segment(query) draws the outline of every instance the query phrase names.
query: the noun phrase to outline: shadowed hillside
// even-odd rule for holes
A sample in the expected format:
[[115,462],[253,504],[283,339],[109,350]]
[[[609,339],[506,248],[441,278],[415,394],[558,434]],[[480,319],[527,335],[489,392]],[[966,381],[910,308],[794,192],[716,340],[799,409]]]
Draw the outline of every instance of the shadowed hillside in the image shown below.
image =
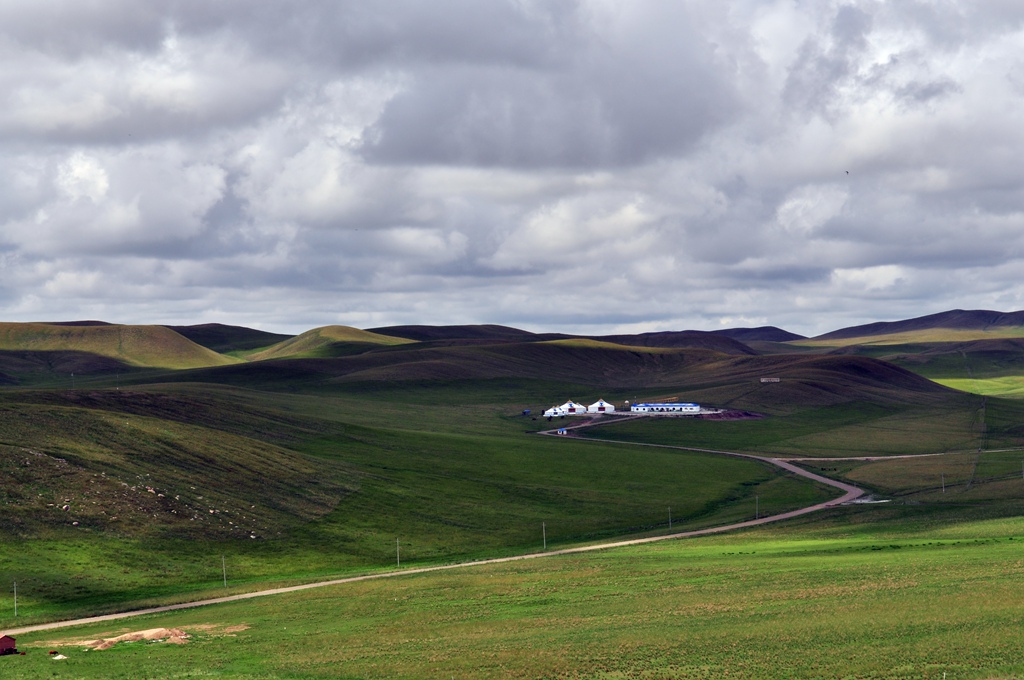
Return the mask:
[[0,384],[17,385],[26,382],[38,382],[42,380],[54,380],[68,382],[72,374],[79,376],[105,374],[127,373],[137,369],[124,362],[110,357],[79,351],[20,351],[2,350],[0,354]]
[[[402,385],[453,384],[465,383],[469,395],[481,381],[512,380],[528,386],[528,381],[553,382],[617,391],[631,399],[638,391],[652,396],[664,392],[683,393],[710,403],[750,409],[771,410],[863,400],[893,402],[944,400],[956,393],[907,370],[879,360],[864,357],[807,355],[735,356],[709,350],[625,347],[591,340],[562,340],[534,343],[507,343],[483,346],[425,347],[419,344],[337,358],[273,360],[172,374],[164,379],[222,383],[258,389],[306,392],[345,391],[361,386],[402,391]],[[763,377],[780,377],[781,383],[760,383]]]
[[195,343],[219,353],[253,350],[264,348],[289,339],[294,336],[267,332],[249,328],[215,323],[184,326],[165,326]]
[[640,347],[652,347],[705,349],[735,355],[752,355],[758,353],[742,342],[725,335],[701,331],[691,331],[673,332],[669,331],[629,335],[594,336],[593,339],[629,346]]
[[479,325],[459,325],[445,326],[411,325],[395,326],[367,329],[371,332],[421,342],[461,340],[489,340],[497,342],[523,342],[538,339],[536,334],[527,331],[501,325],[487,324]]

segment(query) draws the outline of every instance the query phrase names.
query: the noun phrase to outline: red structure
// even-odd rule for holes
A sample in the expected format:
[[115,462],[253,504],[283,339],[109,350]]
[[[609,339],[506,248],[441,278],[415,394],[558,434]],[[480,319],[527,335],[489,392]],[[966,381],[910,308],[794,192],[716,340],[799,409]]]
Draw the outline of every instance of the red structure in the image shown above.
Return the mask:
[[6,635],[0,636],[0,655],[18,654],[15,644],[15,638]]

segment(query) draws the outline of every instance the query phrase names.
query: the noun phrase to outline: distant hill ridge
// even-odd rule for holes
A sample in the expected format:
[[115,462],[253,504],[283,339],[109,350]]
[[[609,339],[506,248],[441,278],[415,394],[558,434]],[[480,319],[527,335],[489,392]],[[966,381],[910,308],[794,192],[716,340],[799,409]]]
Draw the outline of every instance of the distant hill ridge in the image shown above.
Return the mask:
[[987,310],[953,310],[905,320],[890,322],[878,322],[841,329],[813,338],[817,341],[830,340],[837,340],[895,334],[937,329],[966,330],[990,330],[1019,327],[1024,326],[1024,311],[1011,312],[1007,313]]
[[590,336],[590,339],[614,343],[627,346],[690,349],[705,349],[720,352],[731,355],[754,355],[758,353],[742,342],[724,335],[703,331],[668,331],[626,335]]
[[[537,338],[537,334],[516,328],[493,324],[481,324],[479,325],[450,325],[442,326],[420,325],[402,325],[367,329],[368,332],[420,342],[428,342],[446,340],[492,340],[514,342],[529,341]],[[560,334],[547,334],[544,339],[555,339],[549,336],[570,337]]]
[[763,326],[752,328],[738,328],[708,331],[713,334],[722,335],[744,343],[753,342],[786,342],[796,340],[806,339],[806,336],[799,335],[773,326]]
[[[541,342],[556,340],[591,340],[633,347],[646,347],[707,349],[728,354],[758,354],[742,342],[720,332],[692,331],[669,331],[634,334],[584,335],[557,333],[536,333],[506,326],[489,324],[483,325],[430,326],[422,325],[396,326],[371,329],[371,332],[437,345],[479,345],[487,342],[502,343]],[[803,337],[773,329],[794,338]]]

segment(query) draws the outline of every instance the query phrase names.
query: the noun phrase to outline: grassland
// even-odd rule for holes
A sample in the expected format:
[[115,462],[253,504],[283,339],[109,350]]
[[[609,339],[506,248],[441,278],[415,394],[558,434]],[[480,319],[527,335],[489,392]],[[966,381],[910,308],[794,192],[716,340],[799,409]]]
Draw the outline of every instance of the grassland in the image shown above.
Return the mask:
[[[923,459],[805,463],[830,475],[852,480],[893,501],[886,505],[840,509],[774,529],[511,566],[470,567],[466,572],[361,584],[148,619],[131,627],[195,626],[196,640],[186,647],[134,644],[106,652],[72,653],[63,667],[35,653],[0,668],[34,678],[44,665],[82,677],[765,677],[909,677],[996,677],[1020,672],[1013,585],[1024,510],[1024,402],[957,393],[872,356],[730,355],[704,348],[638,348],[593,341],[404,343],[393,337],[321,331],[279,346],[263,360],[188,370],[99,368],[72,388],[45,389],[14,370],[21,387],[0,390],[0,514],[0,583],[19,581],[19,624],[390,569],[400,540],[403,565],[442,564],[537,550],[545,527],[549,548],[667,532],[670,507],[674,529],[717,525],[777,512],[818,502],[833,493],[754,461],[629,444],[644,442],[775,455],[816,457],[953,452]],[[566,400],[632,399],[670,397],[755,411],[768,417],[743,421],[651,420],[609,425],[587,433],[617,442],[537,437],[536,430],[558,424],[519,415]],[[262,337],[215,329],[209,340],[256,359]],[[933,371],[958,368],[949,352],[917,363]],[[990,374],[978,369],[970,377],[990,380],[1011,364],[993,354]],[[0,627],[13,627],[13,617],[0,588]],[[18,639],[45,644],[55,633]],[[1002,598],[989,607],[982,593]]]
[[1024,376],[1004,376],[995,378],[935,379],[936,382],[945,386],[962,391],[985,395],[1016,399],[1024,399]]
[[[1024,641],[1019,634],[1024,597],[1018,585],[1024,569],[1020,556],[1024,520],[1013,518],[972,521],[888,519],[877,508],[839,509],[827,521],[582,555],[353,584],[78,629],[19,635],[26,656],[1,659],[5,676],[17,680],[57,674],[77,678],[181,677],[238,680],[257,678],[745,678],[761,680],[793,678],[958,679],[1009,678],[1024,675]],[[129,643],[102,652],[84,651],[72,642],[157,626],[181,627],[195,636],[189,644]],[[46,650],[56,649],[70,657],[61,663],[47,659]]]
[[6,521],[0,552],[0,580],[20,581],[23,619],[42,620],[77,613],[115,610],[131,604],[193,598],[216,587],[220,554],[231,563],[235,586],[248,590],[262,583],[290,583],[388,566],[394,557],[394,539],[401,538],[403,558],[410,563],[435,563],[517,553],[537,548],[543,522],[550,547],[667,530],[670,507],[674,528],[721,524],[752,516],[757,495],[762,513],[780,512],[829,498],[831,493],[752,461],[531,436],[544,422],[521,417],[500,400],[522,386],[477,387],[472,405],[413,404],[439,398],[431,388],[405,389],[406,402],[358,390],[356,395],[313,396],[255,392],[236,388],[179,384],[142,388],[68,391],[20,390],[0,401],[0,456],[14,483],[0,491]]
[[622,441],[659,443],[668,445],[756,452],[776,456],[819,456],[823,457],[916,454],[1023,446],[1024,405],[1015,401],[964,397],[942,407],[859,402],[805,409],[784,417],[721,422],[685,418],[660,420],[648,419],[619,423],[584,432],[582,436]]

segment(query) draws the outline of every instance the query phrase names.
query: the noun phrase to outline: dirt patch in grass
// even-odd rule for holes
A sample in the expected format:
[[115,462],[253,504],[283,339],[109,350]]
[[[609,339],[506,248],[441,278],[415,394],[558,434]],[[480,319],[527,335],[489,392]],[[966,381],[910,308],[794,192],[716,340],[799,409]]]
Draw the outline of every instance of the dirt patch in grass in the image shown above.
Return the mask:
[[33,646],[42,647],[82,647],[97,651],[105,650],[124,642],[160,642],[172,644],[187,644],[195,633],[210,636],[232,636],[242,631],[249,629],[250,625],[242,623],[225,626],[221,624],[202,624],[190,626],[191,634],[180,628],[156,628],[122,633],[117,635],[105,634],[98,638],[85,640],[79,639],[68,639],[54,640],[38,643]]

